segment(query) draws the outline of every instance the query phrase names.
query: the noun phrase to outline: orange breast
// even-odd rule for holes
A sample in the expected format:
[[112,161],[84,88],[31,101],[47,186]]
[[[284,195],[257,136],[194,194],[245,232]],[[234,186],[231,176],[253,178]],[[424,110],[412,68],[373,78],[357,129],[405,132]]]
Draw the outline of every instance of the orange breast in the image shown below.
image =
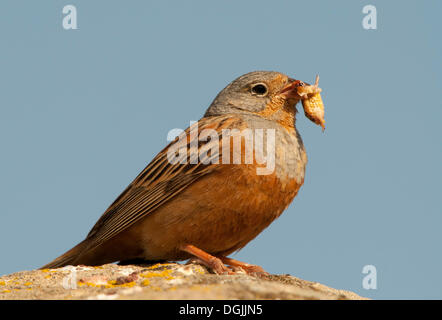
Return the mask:
[[137,226],[142,237],[146,259],[186,259],[188,255],[178,250],[179,245],[189,243],[209,253],[226,255],[241,248],[254,238],[285,210],[296,195],[301,185],[292,180],[283,182],[274,175],[257,176],[255,165],[224,165],[219,170],[201,179],[188,188],[178,197],[148,217]]

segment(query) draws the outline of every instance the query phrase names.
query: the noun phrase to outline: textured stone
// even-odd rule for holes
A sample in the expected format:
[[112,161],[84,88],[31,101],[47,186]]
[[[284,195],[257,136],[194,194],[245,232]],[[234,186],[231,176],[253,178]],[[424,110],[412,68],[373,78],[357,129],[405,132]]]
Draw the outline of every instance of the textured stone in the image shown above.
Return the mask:
[[19,272],[0,277],[0,299],[205,299],[355,299],[365,299],[352,292],[333,289],[319,283],[307,281],[288,275],[272,275],[260,278],[249,276],[245,274],[229,275],[216,275],[209,272],[205,267],[196,264],[182,265],[184,264],[166,263],[168,264],[122,266],[111,264],[95,267],[78,266],[74,267],[70,266],[58,269],[51,269]]

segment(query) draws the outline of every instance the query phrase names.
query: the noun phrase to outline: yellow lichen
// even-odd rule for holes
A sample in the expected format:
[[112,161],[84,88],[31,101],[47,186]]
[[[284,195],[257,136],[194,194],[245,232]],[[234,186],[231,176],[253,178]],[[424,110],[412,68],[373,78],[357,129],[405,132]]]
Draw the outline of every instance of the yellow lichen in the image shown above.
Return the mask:
[[201,267],[198,268],[197,267],[195,271],[198,272],[198,273],[204,275],[202,274],[206,274],[205,270]]
[[27,282],[23,284],[26,286],[29,286],[33,284],[31,282]]
[[134,281],[126,283],[121,284],[117,284],[117,281],[115,280],[108,280],[106,284],[100,283],[99,284],[92,282],[88,282],[80,281],[76,284],[81,287],[85,286],[103,288],[129,288],[135,286],[136,284]]
[[84,282],[80,281],[77,283],[81,288],[81,286],[85,286],[86,285],[92,287],[100,287],[100,285],[98,285],[92,282]]
[[10,290],[7,289],[3,290],[3,293],[9,293],[12,291]]
[[144,286],[148,286],[150,283],[151,282],[147,279],[144,280],[140,283]]
[[136,283],[134,281],[126,283],[121,284],[117,284],[116,281],[117,280],[109,280],[106,285],[103,286],[106,288],[119,288],[123,287],[129,288],[135,286]]
[[154,265],[148,267],[147,269],[152,270],[156,269],[170,265],[173,265],[170,263],[166,263],[160,264],[162,263],[158,263]]
[[95,287],[100,286],[92,282],[86,282],[85,284],[92,287]]
[[159,272],[149,272],[140,274],[142,278],[143,277],[146,278],[150,278],[159,277],[166,278],[166,280],[171,280],[175,278],[172,276],[171,275],[172,271],[167,269]]
[[156,264],[151,266],[146,269],[152,270],[156,269],[162,266],[162,264],[158,263]]
[[6,282],[4,281],[0,281],[0,286],[2,286],[6,285]]
[[131,288],[129,287],[134,287],[136,283],[133,281],[131,282],[125,283],[117,286],[120,287],[126,287]]
[[116,285],[116,280],[110,280],[106,283],[108,283],[108,285],[114,285],[112,286]]

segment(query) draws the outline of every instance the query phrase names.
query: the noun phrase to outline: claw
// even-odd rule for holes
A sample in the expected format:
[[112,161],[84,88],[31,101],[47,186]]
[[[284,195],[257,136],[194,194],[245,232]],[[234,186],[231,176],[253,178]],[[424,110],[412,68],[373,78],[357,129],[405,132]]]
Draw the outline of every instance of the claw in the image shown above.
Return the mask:
[[245,273],[249,275],[260,277],[266,276],[270,275],[262,267],[255,265],[250,264],[226,257],[222,256],[213,256],[198,248],[192,245],[185,245],[180,247],[181,250],[189,253],[193,255],[186,264],[197,263],[205,266],[209,268],[219,275],[231,275]]
[[250,264],[233,259],[227,257],[219,256],[220,260],[224,263],[232,267],[241,268],[246,274],[254,276],[261,277],[269,276],[270,274],[265,271],[262,267],[256,265]]
[[[196,258],[191,258],[192,262],[196,262],[200,264],[204,265],[212,270],[219,275],[230,274],[234,274],[234,272],[224,265],[222,261],[218,258],[209,254],[202,250],[192,245],[183,245],[180,249],[189,253],[193,255]],[[189,261],[191,264],[190,260]]]

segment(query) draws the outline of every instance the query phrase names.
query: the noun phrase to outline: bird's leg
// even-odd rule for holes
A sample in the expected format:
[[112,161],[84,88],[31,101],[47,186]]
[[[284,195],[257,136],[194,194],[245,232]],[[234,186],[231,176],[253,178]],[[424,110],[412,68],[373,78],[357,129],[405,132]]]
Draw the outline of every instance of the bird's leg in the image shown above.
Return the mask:
[[238,267],[244,270],[247,274],[252,275],[265,276],[270,275],[261,267],[256,265],[250,264],[243,262],[230,258],[223,256],[219,256],[219,258],[223,263],[233,267]]
[[214,273],[221,274],[232,274],[232,270],[231,272],[223,263],[219,258],[215,257],[196,247],[192,245],[189,244],[180,246],[180,250],[184,251],[194,256],[204,265],[210,268],[216,272]]
[[[230,258],[224,256],[220,256],[216,257],[211,255],[200,249],[192,245],[188,244],[180,247],[181,250],[189,253],[194,256],[190,261],[200,263],[212,269],[218,274],[235,274],[234,270],[238,268],[242,269],[245,272],[250,275],[261,276],[265,276],[270,275],[261,267],[256,265],[250,264],[243,262]],[[225,264],[229,265],[233,270],[233,271],[226,267]]]

